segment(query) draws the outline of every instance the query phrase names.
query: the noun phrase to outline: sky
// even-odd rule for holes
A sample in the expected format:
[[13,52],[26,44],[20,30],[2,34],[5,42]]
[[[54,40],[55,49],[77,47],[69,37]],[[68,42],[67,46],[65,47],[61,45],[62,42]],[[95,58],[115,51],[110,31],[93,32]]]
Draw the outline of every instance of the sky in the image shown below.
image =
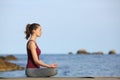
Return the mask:
[[118,53],[120,53],[120,0],[0,0],[0,50],[0,54],[19,54],[17,53],[26,54],[26,45],[27,41],[25,38],[25,33],[24,35],[25,28],[28,23],[39,23],[42,27],[42,35],[41,37],[37,39],[37,43],[43,53],[47,54],[48,53],[56,54],[72,52],[75,53],[80,49],[85,49],[89,52],[94,52],[101,51],[107,54],[110,50],[114,49]]

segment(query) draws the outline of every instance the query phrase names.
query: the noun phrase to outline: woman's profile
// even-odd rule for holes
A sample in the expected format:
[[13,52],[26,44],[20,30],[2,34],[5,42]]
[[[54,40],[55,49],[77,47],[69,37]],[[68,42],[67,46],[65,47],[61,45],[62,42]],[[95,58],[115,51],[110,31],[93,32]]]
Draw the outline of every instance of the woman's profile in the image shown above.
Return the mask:
[[[26,37],[25,37],[28,41],[26,47],[28,59],[27,60],[26,70],[25,72],[28,77],[48,77],[53,76],[57,74],[57,69],[56,71],[57,64],[50,64],[50,65],[45,63],[41,60],[39,58],[40,53],[41,55],[41,50],[39,48],[37,44],[36,39],[41,36],[42,32],[42,28],[39,24],[35,23],[31,24],[27,24],[26,26],[26,30],[25,31]],[[43,68],[39,67],[41,66],[45,68]]]

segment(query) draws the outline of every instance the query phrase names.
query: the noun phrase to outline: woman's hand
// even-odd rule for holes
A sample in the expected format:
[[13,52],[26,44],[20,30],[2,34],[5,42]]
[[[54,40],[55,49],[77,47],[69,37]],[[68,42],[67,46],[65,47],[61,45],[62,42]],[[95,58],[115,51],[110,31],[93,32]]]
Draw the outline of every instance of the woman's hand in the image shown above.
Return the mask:
[[59,65],[55,64],[51,64],[50,63],[49,68],[55,68]]

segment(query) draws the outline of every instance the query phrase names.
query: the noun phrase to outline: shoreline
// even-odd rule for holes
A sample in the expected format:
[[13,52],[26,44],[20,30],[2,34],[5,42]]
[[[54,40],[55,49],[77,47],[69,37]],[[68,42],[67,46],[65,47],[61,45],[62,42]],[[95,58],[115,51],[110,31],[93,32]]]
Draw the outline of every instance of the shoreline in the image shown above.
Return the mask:
[[38,78],[31,77],[27,77],[25,78],[0,78],[0,80],[120,80],[120,77],[52,77],[46,78],[42,78],[36,77]]

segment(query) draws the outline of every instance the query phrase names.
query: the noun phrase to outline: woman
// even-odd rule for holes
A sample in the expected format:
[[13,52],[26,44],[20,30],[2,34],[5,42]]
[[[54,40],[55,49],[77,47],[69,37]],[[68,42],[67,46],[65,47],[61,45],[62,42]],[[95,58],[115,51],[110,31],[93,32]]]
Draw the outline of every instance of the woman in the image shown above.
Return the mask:
[[[49,77],[54,75],[57,74],[56,68],[57,66],[57,64],[51,64],[49,65],[45,63],[41,60],[39,58],[40,53],[41,55],[41,51],[37,45],[36,41],[37,37],[40,37],[42,33],[42,29],[40,25],[36,23],[32,23],[34,24],[27,24],[25,33],[26,35],[25,39],[26,38],[28,40],[26,48],[27,48],[27,53],[28,59],[26,67],[26,75],[29,77]],[[45,68],[40,68],[40,66],[47,67]]]

